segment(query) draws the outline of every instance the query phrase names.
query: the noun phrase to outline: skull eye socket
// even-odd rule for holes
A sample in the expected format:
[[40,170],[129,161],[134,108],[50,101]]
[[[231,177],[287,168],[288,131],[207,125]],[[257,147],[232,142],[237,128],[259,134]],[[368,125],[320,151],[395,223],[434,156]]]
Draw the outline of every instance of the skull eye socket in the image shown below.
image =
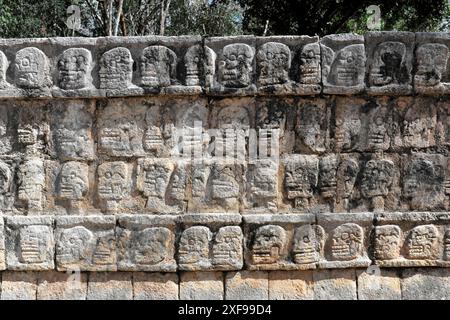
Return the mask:
[[310,238],[308,236],[304,236],[303,238],[303,242],[308,243],[310,242]]
[[236,55],[232,54],[229,56],[229,60],[234,61],[236,60]]
[[347,63],[353,63],[354,62],[354,58],[352,56],[348,56],[350,57],[347,57]]
[[350,237],[349,233],[345,232],[346,233],[342,233],[341,238],[342,240],[346,240],[350,238]]
[[105,177],[109,179],[112,177],[112,173],[108,171],[108,172],[105,173]]

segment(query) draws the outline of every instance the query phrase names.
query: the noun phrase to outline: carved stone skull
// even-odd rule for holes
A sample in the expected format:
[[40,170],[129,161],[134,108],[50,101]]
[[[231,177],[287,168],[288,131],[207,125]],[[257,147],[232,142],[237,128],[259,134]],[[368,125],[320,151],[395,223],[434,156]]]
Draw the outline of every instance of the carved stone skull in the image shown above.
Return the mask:
[[223,49],[223,57],[219,64],[219,69],[220,81],[225,87],[240,88],[249,86],[252,81],[252,74],[253,68],[252,64],[254,56],[254,50],[249,45],[240,43],[226,45]]
[[252,246],[252,257],[253,263],[258,264],[273,264],[278,262],[283,252],[286,245],[286,231],[282,227],[275,225],[268,225],[257,228],[254,239]]

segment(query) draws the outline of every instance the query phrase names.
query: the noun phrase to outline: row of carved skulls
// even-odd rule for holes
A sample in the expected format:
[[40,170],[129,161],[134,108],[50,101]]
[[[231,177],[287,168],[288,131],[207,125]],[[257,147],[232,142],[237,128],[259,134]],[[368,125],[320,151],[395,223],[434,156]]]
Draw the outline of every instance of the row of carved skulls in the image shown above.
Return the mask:
[[[92,230],[82,225],[66,228],[58,228],[56,234],[56,260],[59,267],[68,268],[81,262],[87,265],[114,265],[118,259],[122,267],[135,266],[156,265],[164,263],[174,264],[175,243],[173,230],[166,227],[158,226],[136,230],[120,229],[116,241],[113,230]],[[265,265],[276,264],[291,258],[294,264],[314,264],[325,259],[332,261],[350,261],[362,258],[366,253],[366,242],[364,229],[356,223],[344,223],[331,230],[328,236],[320,225],[303,225],[295,228],[291,248],[287,230],[278,225],[265,225],[257,227],[251,237],[249,245],[250,263],[256,265]],[[240,269],[243,265],[243,247],[244,237],[240,226],[222,226],[215,232],[205,226],[192,226],[184,230],[181,234],[178,246],[178,264],[184,269],[204,269],[219,268]],[[442,260],[450,260],[450,230],[445,231],[443,238],[436,225],[418,225],[404,234],[398,225],[375,226],[371,232],[373,241],[368,250],[376,260],[394,260],[404,258],[411,260],[438,260],[442,252]],[[47,254],[53,245],[52,234],[49,226],[41,225],[31,225],[21,227],[17,235],[19,262],[27,264],[43,263],[47,258]]]
[[[298,82],[304,85],[317,84],[321,82],[321,64],[324,68],[325,84],[346,87],[362,84],[364,80],[366,58],[363,44],[352,44],[335,52],[330,48],[320,43],[309,43],[302,47],[297,68]],[[373,64],[370,71],[369,82],[371,86],[382,86],[409,83],[410,76],[406,65],[406,46],[403,42],[388,41],[378,45],[373,55]],[[177,56],[171,49],[160,45],[153,45],[144,49],[139,59],[140,85],[144,87],[162,87],[179,84],[177,77]],[[255,51],[249,44],[235,43],[224,46],[218,65],[219,82],[226,87],[238,88],[250,86],[253,80],[253,61],[255,57]],[[256,54],[258,84],[261,86],[287,84],[292,80],[290,76],[293,59],[291,49],[285,44],[277,42],[267,42],[260,46]],[[28,89],[46,87],[51,85],[49,60],[42,51],[33,46],[19,50],[16,54],[14,65],[15,77],[15,86]],[[72,90],[92,87],[91,71],[93,67],[92,56],[89,50],[82,48],[71,48],[64,51],[57,60],[59,86],[63,89]],[[99,63],[100,89],[117,89],[132,87],[133,59],[129,50],[124,47],[117,47],[104,53]],[[416,51],[416,55],[418,67],[414,79],[417,86],[433,86],[438,85],[446,73],[449,50],[446,45],[437,43],[421,44]],[[185,86],[212,85],[215,68],[216,54],[211,48],[194,45],[187,50],[183,60],[186,72]],[[0,87],[5,88],[9,86],[6,81],[7,57],[0,51]],[[321,62],[320,51],[325,59]]]
[[[247,181],[248,187],[247,192],[253,205],[276,209],[278,193],[278,164],[271,159],[261,160],[247,165],[247,171],[243,164],[217,162],[194,164],[187,166],[187,162],[176,163],[163,159],[148,158],[138,160],[137,177],[137,188],[148,198],[147,207],[156,210],[167,203],[181,203],[187,199],[186,191],[190,180],[192,197],[204,197],[225,207],[236,207],[244,187],[240,185]],[[342,157],[331,155],[321,157],[301,155],[292,155],[283,160],[285,197],[296,209],[308,209],[310,200],[318,189],[323,199],[341,201],[345,212],[352,196],[357,178],[361,174],[361,193],[364,198],[378,201],[389,194],[398,170],[393,161],[386,159],[373,159],[366,162],[364,168],[360,168],[360,162],[350,157]],[[450,193],[444,165],[424,155],[413,158],[405,169],[403,180],[403,197],[413,203],[412,209],[418,209],[428,203],[431,207],[445,203],[445,197]],[[97,169],[98,183],[97,190],[98,198],[113,204],[131,196],[132,165],[121,161],[101,163]],[[25,160],[18,168],[18,199],[27,202],[29,207],[41,207],[46,182],[44,161],[38,158]],[[85,200],[89,191],[89,164],[76,161],[68,161],[61,165],[57,182],[57,195],[60,199],[75,202]],[[3,200],[2,207],[7,207],[6,201],[13,201],[11,193],[14,177],[14,170],[10,164],[0,161],[0,194]],[[376,207],[375,202],[374,209],[384,209]]]
[[[450,260],[450,230],[446,231],[443,238],[436,226],[432,225],[420,225],[406,232],[404,237],[400,227],[396,225],[375,226],[372,231],[373,237],[372,247],[368,249],[376,260],[394,260],[403,257],[412,260],[434,260],[439,259],[441,251],[441,245],[443,242],[443,260]],[[327,238],[324,229],[318,225],[305,225],[295,229],[293,243],[291,250],[293,261],[298,264],[318,263],[326,255],[330,260],[339,261],[348,261],[363,258],[365,247],[364,231],[362,227],[354,223],[345,223],[333,229],[328,238],[329,246],[326,247],[329,252],[324,253]],[[287,250],[289,241],[286,230],[282,227],[277,225],[266,225],[256,229],[251,246],[251,256],[253,264],[272,264],[280,262],[288,256]]]

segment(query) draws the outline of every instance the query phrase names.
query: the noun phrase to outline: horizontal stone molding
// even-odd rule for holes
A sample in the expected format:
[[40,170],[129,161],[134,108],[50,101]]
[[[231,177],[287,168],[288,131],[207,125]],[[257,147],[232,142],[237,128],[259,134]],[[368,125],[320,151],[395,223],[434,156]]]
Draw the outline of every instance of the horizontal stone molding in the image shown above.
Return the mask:
[[306,216],[301,219],[281,214],[269,215],[244,215],[241,223],[225,218],[226,214],[217,214],[217,219],[203,219],[203,214],[198,214],[199,219],[190,218],[190,223],[186,224],[184,215],[67,216],[41,216],[37,217],[9,216],[0,218],[0,265],[2,270],[39,271],[47,270],[70,271],[137,271],[166,272],[189,271],[296,270],[366,268],[373,264],[383,267],[450,267],[450,223],[447,213],[427,213],[432,218],[426,219],[414,212],[387,213],[353,213],[317,214],[311,219]]
[[364,35],[348,34],[329,35],[321,38],[314,36],[276,36],[268,37],[244,36],[203,38],[199,36],[164,37],[160,36],[132,37],[9,39],[0,39],[0,98],[96,98],[159,95],[175,95],[239,96],[270,95],[314,96],[322,94],[344,95],[365,93],[371,95],[409,95],[414,94],[441,95],[450,93],[450,77],[448,65],[450,38],[447,33],[371,32]]

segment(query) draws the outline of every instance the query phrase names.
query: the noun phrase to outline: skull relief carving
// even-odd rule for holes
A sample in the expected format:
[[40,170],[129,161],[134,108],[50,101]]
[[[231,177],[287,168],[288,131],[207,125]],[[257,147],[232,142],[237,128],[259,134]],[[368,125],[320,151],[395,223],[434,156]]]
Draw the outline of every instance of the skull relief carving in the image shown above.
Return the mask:
[[289,81],[289,70],[291,66],[291,53],[289,47],[284,44],[275,42],[267,42],[261,46],[257,54],[257,58],[259,69],[259,74],[258,81],[261,86],[281,84],[285,83]]
[[358,225],[353,223],[348,223],[341,225],[334,229],[331,236],[331,256],[333,260],[343,261],[356,259],[362,255],[363,245],[363,232],[362,228]]
[[375,240],[374,249],[374,253],[375,259],[384,260],[389,260],[398,258],[400,254],[401,242],[400,244],[402,233],[401,229],[398,226],[394,225],[375,226],[374,233],[374,242]]
[[323,249],[325,237],[325,232],[321,226],[315,225],[306,225],[299,227],[295,230],[293,250],[294,258],[295,263],[300,264],[306,264],[315,263],[319,261],[322,249]]
[[278,262],[285,249],[287,239],[286,236],[286,231],[282,227],[275,225],[268,225],[257,228],[254,239],[252,246],[252,259],[254,264],[273,264]]
[[219,75],[220,83],[226,87],[237,88],[248,87],[252,82],[252,76],[253,68],[252,64],[254,56],[254,49],[247,44],[239,43],[226,45],[223,49],[222,59],[219,64]]
[[412,259],[424,260],[429,259],[436,259],[439,254],[439,232],[434,225],[421,225],[423,226],[418,226],[412,229],[409,234],[406,241],[406,254],[407,258]]

